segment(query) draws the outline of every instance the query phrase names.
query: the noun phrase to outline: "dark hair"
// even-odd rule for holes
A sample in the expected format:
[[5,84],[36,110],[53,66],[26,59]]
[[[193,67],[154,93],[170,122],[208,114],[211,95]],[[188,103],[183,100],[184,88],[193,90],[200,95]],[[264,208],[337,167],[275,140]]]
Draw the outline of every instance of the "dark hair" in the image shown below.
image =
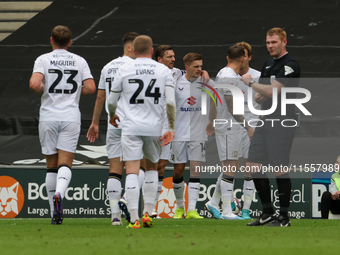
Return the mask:
[[173,50],[173,48],[171,46],[167,45],[162,45],[158,47],[157,47],[154,53],[154,58],[157,62],[158,61],[158,57],[162,58],[164,56],[165,52],[169,50]]
[[183,60],[185,65],[189,64],[194,61],[199,60],[203,60],[203,58],[201,54],[195,53],[190,53],[186,54],[183,58]]
[[52,31],[51,35],[55,44],[58,46],[62,47],[67,46],[72,37],[72,33],[70,29],[66,26],[59,25],[55,27],[54,27]]
[[126,34],[125,34],[122,40],[123,45],[124,47],[127,43],[131,42],[131,44],[138,35],[139,37],[139,34],[135,32],[130,32]]
[[243,47],[242,46],[234,45],[232,46],[230,46],[228,50],[228,55],[229,61],[233,61],[242,58],[240,57],[245,57],[245,52]]
[[246,42],[239,42],[234,45],[240,46],[247,50],[248,54],[248,57],[252,56],[253,50],[252,52],[252,47]]

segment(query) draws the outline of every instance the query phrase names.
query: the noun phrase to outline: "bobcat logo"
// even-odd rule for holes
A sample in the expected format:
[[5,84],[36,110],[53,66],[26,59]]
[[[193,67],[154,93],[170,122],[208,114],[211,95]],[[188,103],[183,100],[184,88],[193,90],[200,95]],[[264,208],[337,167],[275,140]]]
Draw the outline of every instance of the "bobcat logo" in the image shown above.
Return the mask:
[[24,193],[22,188],[19,182],[13,178],[8,176],[0,176],[0,218],[13,218],[17,216],[20,212],[23,206],[24,202]]
[[[162,188],[156,207],[159,217],[164,218],[171,218],[174,216],[177,206],[177,204],[175,196],[173,189],[173,179],[172,177],[168,177],[163,180],[163,184]],[[187,186],[185,183],[185,193],[184,200],[185,208],[187,211],[188,203],[188,195]]]

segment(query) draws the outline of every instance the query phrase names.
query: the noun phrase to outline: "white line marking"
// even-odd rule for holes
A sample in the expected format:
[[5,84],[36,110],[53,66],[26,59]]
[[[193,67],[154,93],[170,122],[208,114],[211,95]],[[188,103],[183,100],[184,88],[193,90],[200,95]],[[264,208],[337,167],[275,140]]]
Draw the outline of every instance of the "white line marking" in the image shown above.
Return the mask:
[[93,29],[101,20],[106,18],[113,14],[115,12],[120,8],[116,7],[107,14],[103,16],[98,19],[86,30],[80,35],[75,38],[72,40],[73,42],[77,41],[77,40],[85,35]]

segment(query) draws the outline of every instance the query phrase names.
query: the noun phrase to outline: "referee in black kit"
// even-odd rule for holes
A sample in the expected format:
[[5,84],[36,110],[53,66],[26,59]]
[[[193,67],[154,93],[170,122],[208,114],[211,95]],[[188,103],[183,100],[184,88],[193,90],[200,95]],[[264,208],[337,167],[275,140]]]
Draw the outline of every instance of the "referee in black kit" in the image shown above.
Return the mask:
[[[252,80],[250,75],[243,75],[242,79],[245,84],[248,85],[256,91],[255,100],[262,105],[262,109],[266,110],[272,107],[273,88],[277,88],[277,106],[274,112],[261,118],[264,124],[262,127],[257,127],[251,142],[247,166],[252,169],[252,175],[256,189],[261,200],[263,211],[259,219],[248,224],[248,226],[261,226],[270,223],[266,226],[281,227],[285,227],[290,226],[290,221],[288,215],[288,210],[290,202],[291,188],[291,182],[289,172],[285,171],[281,166],[288,166],[289,162],[289,156],[295,133],[295,127],[284,127],[280,122],[285,119],[296,119],[295,105],[286,105],[286,116],[281,116],[281,89],[285,87],[297,87],[300,74],[300,67],[296,60],[289,55],[286,49],[287,40],[285,31],[280,28],[272,28],[267,32],[266,39],[266,44],[268,52],[273,58],[269,59],[263,66],[259,83]],[[266,174],[260,170],[262,166],[277,167],[281,171],[275,172],[278,188],[278,192],[280,204],[280,215],[275,217],[271,199],[270,183]],[[286,97],[295,98],[296,94],[288,93]],[[289,124],[285,120],[285,126],[294,126],[294,124]],[[271,121],[268,119],[276,119],[276,121]],[[298,122],[290,121],[296,123]]]

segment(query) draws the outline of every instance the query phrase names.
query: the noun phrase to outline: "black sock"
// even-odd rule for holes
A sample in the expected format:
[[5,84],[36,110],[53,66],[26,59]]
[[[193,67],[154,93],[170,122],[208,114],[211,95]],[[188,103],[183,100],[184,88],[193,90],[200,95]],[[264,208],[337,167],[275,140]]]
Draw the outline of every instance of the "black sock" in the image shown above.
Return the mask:
[[290,177],[288,173],[286,173],[282,175],[276,177],[277,181],[278,188],[278,192],[280,204],[280,215],[284,217],[286,219],[288,219],[288,209],[290,204],[291,188],[291,181]]
[[254,183],[256,189],[261,201],[263,209],[263,213],[266,214],[274,214],[274,211],[272,206],[270,188],[270,183],[268,178],[266,174],[261,172],[256,173],[252,174],[252,176]]

